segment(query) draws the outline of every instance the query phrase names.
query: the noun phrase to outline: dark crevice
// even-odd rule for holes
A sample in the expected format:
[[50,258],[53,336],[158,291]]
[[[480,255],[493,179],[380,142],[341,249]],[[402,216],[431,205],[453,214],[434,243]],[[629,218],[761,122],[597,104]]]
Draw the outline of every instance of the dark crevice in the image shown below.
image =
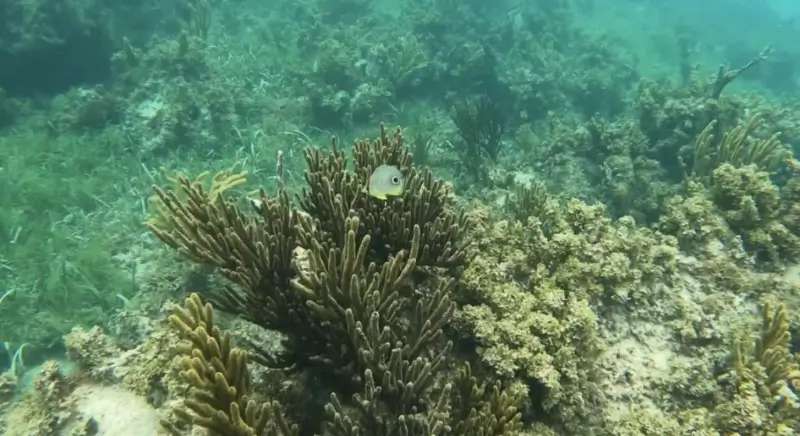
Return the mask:
[[106,82],[110,75],[110,62],[114,47],[106,32],[96,28],[85,33],[75,34],[66,39],[63,43],[15,53],[11,53],[0,51],[0,89],[4,89],[10,97],[30,97],[53,96],[64,92],[74,87],[96,85]]

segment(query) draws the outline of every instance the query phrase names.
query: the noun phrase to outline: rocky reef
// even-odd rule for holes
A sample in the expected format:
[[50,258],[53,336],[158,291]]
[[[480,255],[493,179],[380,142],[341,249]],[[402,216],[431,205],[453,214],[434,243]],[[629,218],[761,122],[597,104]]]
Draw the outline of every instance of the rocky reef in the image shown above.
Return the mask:
[[[7,435],[486,436],[790,435],[800,432],[797,398],[800,376],[798,347],[800,210],[797,202],[800,135],[793,47],[761,41],[710,43],[708,32],[676,20],[676,29],[627,31],[629,42],[606,23],[639,13],[629,2],[599,2],[533,1],[501,11],[487,2],[402,1],[391,7],[363,0],[248,2],[172,0],[140,4],[37,0],[13,3],[0,0],[0,213],[0,353],[8,359],[0,379],[0,432]],[[376,167],[394,166],[403,178],[403,193],[380,200],[365,190]],[[674,5],[650,4],[654,14],[675,19]],[[709,19],[727,37],[742,33]]]

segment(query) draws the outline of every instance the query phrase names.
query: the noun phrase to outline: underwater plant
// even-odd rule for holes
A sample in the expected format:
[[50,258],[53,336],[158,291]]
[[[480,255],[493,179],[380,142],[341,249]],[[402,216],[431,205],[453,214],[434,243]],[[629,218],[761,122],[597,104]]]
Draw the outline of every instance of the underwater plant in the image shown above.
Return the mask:
[[458,130],[460,138],[453,146],[453,151],[457,153],[466,174],[477,180],[481,180],[485,178],[484,160],[486,155],[491,161],[496,163],[502,147],[501,139],[506,131],[508,122],[504,108],[500,101],[488,94],[480,94],[479,96],[466,100],[455,106],[453,116],[453,121]]

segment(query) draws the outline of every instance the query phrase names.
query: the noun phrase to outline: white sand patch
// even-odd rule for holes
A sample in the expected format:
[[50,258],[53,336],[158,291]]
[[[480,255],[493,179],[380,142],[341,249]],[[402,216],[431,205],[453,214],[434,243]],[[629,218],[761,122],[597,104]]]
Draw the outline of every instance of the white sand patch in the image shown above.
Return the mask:
[[72,394],[76,405],[76,411],[85,417],[94,419],[98,425],[96,436],[153,436],[157,434],[159,417],[156,411],[142,398],[130,392],[118,387],[93,385],[85,385],[77,388]]

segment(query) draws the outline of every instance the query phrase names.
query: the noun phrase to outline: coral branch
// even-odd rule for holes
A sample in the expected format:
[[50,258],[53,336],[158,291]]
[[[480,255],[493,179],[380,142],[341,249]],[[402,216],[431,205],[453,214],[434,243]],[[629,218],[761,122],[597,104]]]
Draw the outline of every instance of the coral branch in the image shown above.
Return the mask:
[[275,198],[270,198],[262,191],[260,200],[254,205],[262,221],[243,214],[235,204],[229,201],[213,203],[201,184],[191,183],[186,178],[180,178],[179,183],[186,200],[181,200],[175,192],[154,188],[160,202],[169,213],[171,225],[166,228],[153,223],[147,223],[150,230],[165,243],[195,262],[217,268],[224,277],[241,286],[241,290],[227,289],[213,296],[218,306],[224,310],[242,315],[250,321],[263,327],[282,330],[294,325],[293,319],[287,316],[291,310],[303,303],[285,292],[289,287],[289,280],[292,275],[291,260],[296,246],[293,237],[294,227],[298,225],[299,216],[292,213],[290,201],[284,192]]
[[[449,189],[444,181],[433,177],[429,171],[414,167],[412,157],[398,129],[392,137],[382,125],[380,135],[375,141],[357,141],[353,147],[354,173],[346,171],[347,159],[334,139],[331,151],[312,149],[306,151],[307,170],[305,176],[308,186],[300,196],[300,204],[304,211],[317,219],[319,228],[341,247],[346,241],[345,221],[352,213],[359,218],[358,239],[368,234],[372,237],[369,253],[365,260],[382,262],[395,253],[409,249],[414,227],[419,226],[421,230],[420,251],[417,260],[418,265],[451,267],[462,265],[468,260],[470,253],[463,237],[468,225],[463,213],[453,211]],[[372,198],[362,192],[373,169],[382,164],[397,166],[404,175],[405,188],[402,196],[387,202]]]
[[170,321],[186,340],[177,347],[181,355],[182,376],[192,387],[191,396],[185,400],[184,406],[173,409],[177,422],[162,421],[162,426],[174,435],[183,435],[178,426],[195,426],[205,428],[216,435],[237,436],[297,436],[298,428],[285,422],[278,402],[259,403],[251,398],[246,352],[232,346],[230,333],[222,333],[214,324],[213,313],[210,304],[204,304],[197,294],[192,294],[186,299],[184,307],[176,307]]
[[739,69],[731,70],[727,69],[725,66],[720,66],[715,79],[711,86],[711,97],[714,99],[718,99],[725,87],[731,83],[743,73],[767,58],[772,50],[771,46],[768,46],[756,57]]

